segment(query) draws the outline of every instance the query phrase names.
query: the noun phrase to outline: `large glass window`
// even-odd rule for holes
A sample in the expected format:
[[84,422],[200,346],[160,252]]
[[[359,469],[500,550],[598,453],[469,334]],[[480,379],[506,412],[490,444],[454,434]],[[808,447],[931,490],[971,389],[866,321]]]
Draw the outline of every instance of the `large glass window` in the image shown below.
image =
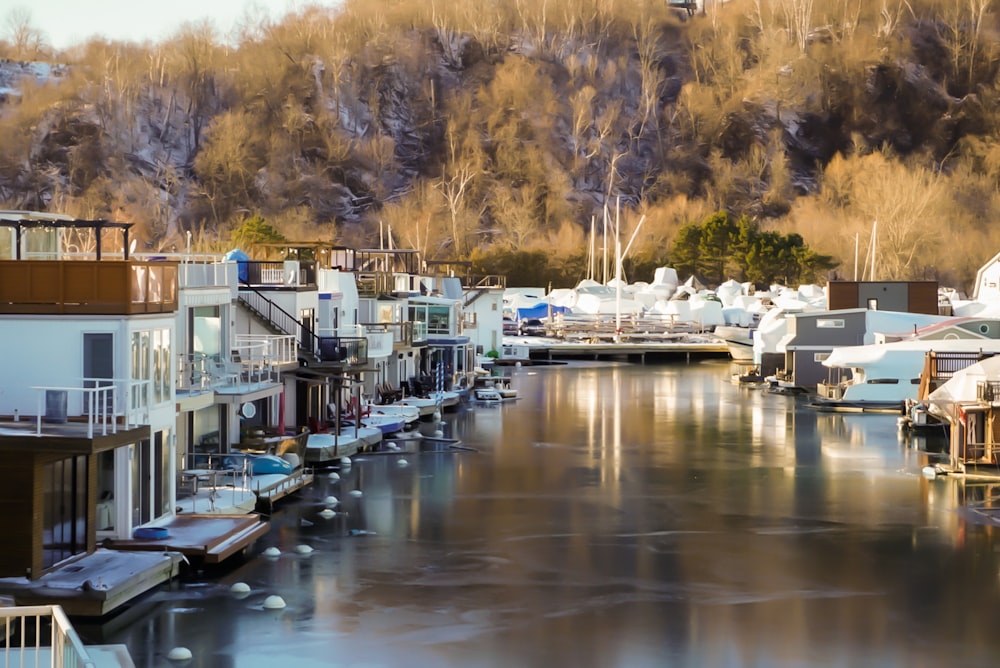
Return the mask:
[[153,373],[153,397],[155,404],[170,400],[171,396],[170,391],[172,374],[170,336],[170,329],[162,329],[153,331],[152,365]]
[[428,329],[428,333],[445,334],[449,334],[449,320],[450,308],[447,306],[431,306],[427,308],[428,316],[427,321]]
[[130,394],[130,408],[134,410],[147,407],[149,403],[162,403],[171,399],[172,372],[170,330],[166,328],[152,331],[133,332],[131,348],[131,378],[134,382]]
[[222,343],[222,323],[219,306],[200,306],[192,309],[192,316],[190,321],[192,325],[191,340],[189,344],[191,352],[201,354],[214,362],[220,362],[223,348]]
[[66,559],[86,551],[87,471],[87,456],[81,455],[46,464],[43,473],[43,568],[49,568]]
[[116,515],[114,504],[115,480],[115,450],[108,450],[97,454],[97,486],[96,531],[114,531]]

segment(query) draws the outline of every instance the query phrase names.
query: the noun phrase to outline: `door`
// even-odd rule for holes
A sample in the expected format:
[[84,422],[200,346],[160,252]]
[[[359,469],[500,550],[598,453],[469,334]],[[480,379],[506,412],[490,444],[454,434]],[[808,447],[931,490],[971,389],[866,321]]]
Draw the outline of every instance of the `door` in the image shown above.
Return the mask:
[[[113,333],[83,333],[83,366],[84,388],[90,388],[113,385],[111,381],[114,377],[114,340]],[[92,394],[88,392],[84,396],[84,412],[90,412]],[[110,411],[112,407],[112,396],[108,392],[105,396],[105,408]]]
[[166,487],[164,478],[167,468],[164,443],[167,433],[162,431],[154,434],[152,440],[143,440],[136,445],[132,468],[133,480],[133,526],[145,524],[164,514],[166,506],[165,499]]

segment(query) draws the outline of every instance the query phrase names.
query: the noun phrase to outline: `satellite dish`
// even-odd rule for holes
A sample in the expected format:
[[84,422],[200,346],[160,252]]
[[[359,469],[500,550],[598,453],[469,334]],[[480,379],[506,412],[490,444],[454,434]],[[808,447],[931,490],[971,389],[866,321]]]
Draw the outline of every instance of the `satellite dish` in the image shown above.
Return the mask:
[[241,405],[240,411],[241,415],[245,418],[249,419],[253,418],[256,414],[256,406],[252,403],[248,402]]

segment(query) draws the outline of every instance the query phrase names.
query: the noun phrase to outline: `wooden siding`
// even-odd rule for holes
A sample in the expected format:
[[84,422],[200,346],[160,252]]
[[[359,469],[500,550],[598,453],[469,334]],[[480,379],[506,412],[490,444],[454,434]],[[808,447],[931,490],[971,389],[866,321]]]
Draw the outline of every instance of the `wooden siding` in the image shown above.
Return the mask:
[[827,310],[838,310],[855,308],[859,308],[859,284],[856,282],[845,282],[831,281],[828,285],[828,306]]
[[59,261],[32,260],[0,260],[0,314],[63,314],[126,315],[150,313],[172,313],[177,311],[177,264],[172,262],[106,261],[65,260]]
[[[859,308],[867,308],[866,298],[862,296],[863,291],[866,295],[873,294],[871,290],[879,285],[889,289],[889,293],[895,293],[901,289],[905,294],[905,298],[899,303],[879,303],[879,310],[903,311],[938,315],[938,301],[937,297],[938,285],[936,281],[868,281],[864,282],[852,281],[830,281],[827,287],[827,306],[829,311]],[[889,302],[896,302],[894,298]]]
[[923,313],[935,315],[939,314],[938,297],[938,286],[937,282],[929,281],[924,282],[911,282],[909,285],[909,302],[908,311],[914,313]]
[[[35,474],[32,455],[28,454],[5,456],[4,466],[0,467],[0,506],[5,510],[5,547],[0,552],[0,577],[24,577],[31,568],[33,573],[40,573],[41,561],[41,509],[35,507]],[[33,559],[34,546],[37,542],[39,547],[37,565]]]

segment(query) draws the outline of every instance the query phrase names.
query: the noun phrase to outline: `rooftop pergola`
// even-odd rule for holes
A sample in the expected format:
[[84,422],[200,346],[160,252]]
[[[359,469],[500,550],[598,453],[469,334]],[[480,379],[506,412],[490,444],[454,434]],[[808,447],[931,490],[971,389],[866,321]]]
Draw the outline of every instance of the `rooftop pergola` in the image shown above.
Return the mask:
[[123,258],[128,261],[130,252],[129,231],[133,224],[100,220],[82,220],[58,214],[46,214],[11,211],[0,211],[0,225],[15,230],[14,259],[19,260],[23,259],[21,249],[24,230],[37,229],[90,229],[94,231],[96,260],[102,260],[102,238],[104,230],[120,230],[122,234]]

